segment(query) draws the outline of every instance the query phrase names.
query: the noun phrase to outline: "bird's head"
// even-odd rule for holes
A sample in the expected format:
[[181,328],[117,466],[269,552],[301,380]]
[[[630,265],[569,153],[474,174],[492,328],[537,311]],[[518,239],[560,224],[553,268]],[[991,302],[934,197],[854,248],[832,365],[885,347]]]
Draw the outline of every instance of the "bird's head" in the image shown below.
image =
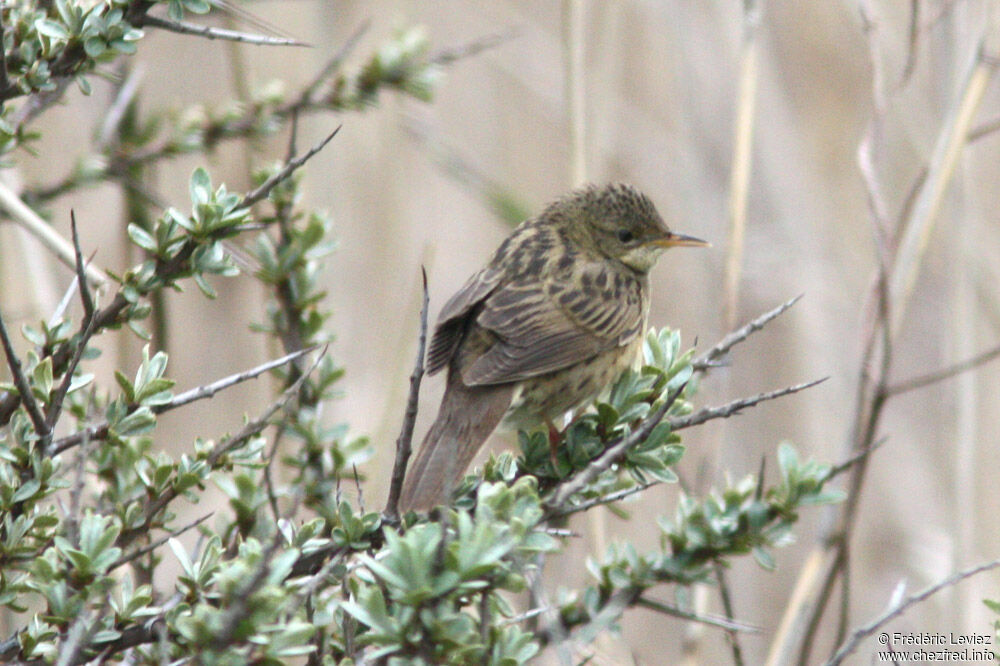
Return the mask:
[[652,268],[660,254],[668,248],[678,246],[703,247],[710,244],[697,238],[673,232],[666,225],[650,199],[630,184],[613,183],[602,186],[587,186],[573,192],[555,205],[564,207],[563,220],[571,227],[571,232],[582,242],[608,257],[618,261],[643,274]]

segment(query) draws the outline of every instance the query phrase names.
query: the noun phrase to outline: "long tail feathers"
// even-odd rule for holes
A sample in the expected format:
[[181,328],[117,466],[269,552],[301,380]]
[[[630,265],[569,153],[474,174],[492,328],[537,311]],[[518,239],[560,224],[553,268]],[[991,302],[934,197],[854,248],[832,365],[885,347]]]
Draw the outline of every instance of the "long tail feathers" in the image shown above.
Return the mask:
[[425,437],[417,455],[410,464],[401,494],[400,507],[402,511],[427,511],[437,505],[446,503],[458,482],[482,445],[499,423],[510,404],[514,389],[512,385],[468,387],[463,384],[457,373],[449,372],[447,387],[436,419]]

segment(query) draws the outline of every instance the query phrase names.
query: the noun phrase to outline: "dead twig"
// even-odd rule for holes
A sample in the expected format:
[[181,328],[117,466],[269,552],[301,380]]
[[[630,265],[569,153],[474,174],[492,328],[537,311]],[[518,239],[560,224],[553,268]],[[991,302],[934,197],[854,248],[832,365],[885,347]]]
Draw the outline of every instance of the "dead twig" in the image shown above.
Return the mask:
[[976,368],[987,363],[1000,356],[1000,345],[971,358],[934,372],[919,376],[890,385],[886,389],[887,396],[893,396],[928,386],[942,381]]
[[410,385],[402,427],[396,442],[396,453],[390,485],[390,489],[385,512],[385,517],[390,520],[398,519],[398,505],[410,455],[414,427],[417,415],[420,386],[424,372],[424,360],[428,323],[428,307],[429,301],[426,270],[422,267],[422,304],[420,314],[420,326],[416,361],[410,377]]
[[283,168],[269,178],[257,188],[246,194],[241,204],[242,207],[249,207],[265,199],[276,186],[285,180],[294,172],[325,147],[340,130],[342,126],[341,124],[325,138],[300,157],[288,160]]
[[762,628],[753,625],[718,616],[705,614],[699,614],[642,596],[635,603],[635,605],[678,618],[723,629],[729,632],[760,633]]
[[585,468],[572,477],[560,483],[544,503],[549,517],[560,515],[569,499],[584,488],[602,473],[621,460],[627,451],[646,439],[663,419],[687,386],[687,381],[668,395],[663,404],[652,414],[646,418],[636,430],[612,444],[596,459]]
[[109,567],[109,570],[113,570],[149,553],[164,544],[172,538],[175,538],[199,525],[214,515],[214,512],[210,512],[181,527],[171,531],[159,539],[130,553],[123,555]]
[[[160,414],[199,400],[213,397],[216,393],[239,383],[252,379],[281,366],[292,362],[320,348],[315,345],[264,363],[248,370],[225,377],[209,384],[197,387],[180,394],[165,403],[149,408],[155,414]],[[54,441],[51,447],[51,454],[56,455],[83,442],[85,438],[102,439],[107,437],[109,424],[105,421]]]
[[717,361],[726,355],[732,347],[744,341],[752,334],[760,330],[768,323],[797,303],[804,296],[800,294],[765,313],[738,329],[728,334],[713,347],[692,361],[692,367],[697,371],[703,372],[718,365]]
[[14,349],[2,316],[0,314],[0,338],[14,384],[19,394],[21,403],[25,408],[37,434],[45,441],[51,436],[51,429],[32,392],[31,387],[24,373],[19,359]]
[[209,26],[199,25],[184,21],[178,21],[145,14],[137,25],[141,27],[153,27],[180,34],[194,35],[213,40],[217,39],[257,45],[306,47],[312,45],[290,38],[269,36]]
[[712,407],[707,407],[688,415],[667,420],[674,432],[675,431],[697,425],[713,419],[724,418],[737,414],[744,409],[754,406],[762,402],[768,401],[807,389],[826,381],[829,377],[824,377],[819,379],[790,386],[770,392],[765,392],[752,396],[737,399],[723,405]]
[[868,623],[856,629],[847,640],[842,643],[833,657],[826,662],[824,666],[836,666],[842,663],[844,659],[855,651],[862,640],[872,635],[887,623],[904,613],[908,608],[923,601],[942,590],[951,587],[964,580],[980,573],[996,568],[1000,565],[1000,558],[960,571],[933,585],[890,606],[885,612]]

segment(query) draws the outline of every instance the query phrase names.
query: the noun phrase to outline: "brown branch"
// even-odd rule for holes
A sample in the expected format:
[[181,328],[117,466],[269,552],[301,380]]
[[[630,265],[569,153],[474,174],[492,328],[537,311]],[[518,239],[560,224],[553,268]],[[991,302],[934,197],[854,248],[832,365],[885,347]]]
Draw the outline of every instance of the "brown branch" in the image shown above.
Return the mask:
[[[317,358],[307,372],[303,373],[295,383],[290,386],[256,419],[247,423],[237,434],[224,441],[218,442],[205,458],[206,465],[214,470],[222,458],[260,433],[268,426],[271,418],[297,395],[302,384],[318,365],[325,355],[325,349]],[[145,516],[142,525],[123,531],[119,539],[119,543],[128,543],[133,535],[147,531],[153,524],[156,516],[181,493],[174,486],[170,486],[148,503],[144,512]]]
[[426,270],[422,266],[422,302],[420,314],[420,326],[416,361],[410,377],[409,393],[400,434],[396,442],[396,453],[390,485],[390,489],[385,512],[386,519],[393,523],[398,517],[398,505],[410,455],[414,427],[417,415],[420,386],[424,371],[424,360],[428,323],[428,308],[429,300]]
[[819,379],[786,387],[775,391],[760,393],[756,395],[737,399],[723,405],[712,407],[706,407],[689,415],[673,418],[668,420],[673,431],[691,427],[718,418],[727,418],[757,404],[795,393],[813,387],[829,379],[824,377]]
[[[158,415],[196,401],[213,397],[218,392],[237,384],[257,377],[276,368],[294,361],[307,354],[318,349],[318,345],[300,350],[261,364],[251,369],[225,377],[214,382],[191,389],[174,397],[168,402],[152,406],[149,410]],[[103,439],[108,436],[109,424],[104,421],[54,441],[51,448],[54,455],[80,444],[86,439]]]
[[288,160],[283,168],[269,178],[257,188],[246,194],[240,205],[244,207],[249,207],[265,199],[276,186],[291,176],[293,172],[302,166],[310,159],[319,152],[334,138],[343,126],[340,125],[324,139],[300,157]]
[[728,334],[714,346],[692,362],[692,367],[697,371],[703,372],[718,365],[717,361],[726,355],[732,347],[744,341],[752,334],[760,330],[768,323],[780,315],[800,300],[804,296],[800,294],[765,313],[738,329]]
[[602,473],[621,460],[630,449],[649,437],[653,430],[663,419],[687,386],[686,381],[669,394],[663,404],[652,414],[645,419],[635,431],[611,444],[601,455],[582,470],[559,484],[544,503],[549,518],[562,515],[568,501],[572,496],[582,490]]
[[214,515],[215,512],[210,512],[181,527],[172,530],[162,537],[153,542],[134,551],[123,555],[109,567],[109,571],[117,568],[149,553],[164,544],[172,538],[175,538],[199,525]]
[[966,579],[983,572],[996,568],[1000,565],[1000,559],[994,560],[957,572],[945,579],[929,587],[894,604],[885,612],[868,623],[856,629],[847,640],[841,643],[839,648],[832,658],[826,662],[824,666],[838,666],[847,657],[855,651],[862,640],[869,637],[886,624],[901,615],[912,606],[922,602],[942,590],[953,586]]
[[24,373],[9,336],[2,315],[0,315],[0,339],[14,383],[20,397],[20,402],[25,408],[37,434],[45,441],[51,436],[51,430],[31,391],[31,387]]
[[661,613],[686,620],[720,628],[732,633],[738,632],[749,633],[761,633],[761,628],[753,625],[735,621],[731,619],[712,615],[694,613],[665,603],[650,599],[641,595],[635,602],[635,606],[646,608]]
[[885,388],[887,396],[891,397],[937,383],[981,366],[1000,356],[1000,345],[974,357],[937,371],[892,384]]
[[141,20],[134,25],[138,27],[153,27],[180,34],[193,35],[212,40],[218,39],[256,45],[279,46],[294,46],[303,47],[312,45],[290,38],[268,36],[209,26],[205,26],[183,21],[178,21],[144,14]]

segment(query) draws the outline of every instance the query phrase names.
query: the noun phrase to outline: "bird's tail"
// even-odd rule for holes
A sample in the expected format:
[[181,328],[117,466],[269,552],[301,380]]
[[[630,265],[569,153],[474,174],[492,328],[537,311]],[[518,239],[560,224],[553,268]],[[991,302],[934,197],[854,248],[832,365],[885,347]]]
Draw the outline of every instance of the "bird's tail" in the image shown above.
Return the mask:
[[455,486],[482,445],[499,423],[510,404],[515,389],[510,385],[468,387],[464,385],[458,373],[449,370],[447,387],[436,419],[425,437],[418,453],[409,466],[400,500],[400,510],[405,511],[426,511],[447,501]]

